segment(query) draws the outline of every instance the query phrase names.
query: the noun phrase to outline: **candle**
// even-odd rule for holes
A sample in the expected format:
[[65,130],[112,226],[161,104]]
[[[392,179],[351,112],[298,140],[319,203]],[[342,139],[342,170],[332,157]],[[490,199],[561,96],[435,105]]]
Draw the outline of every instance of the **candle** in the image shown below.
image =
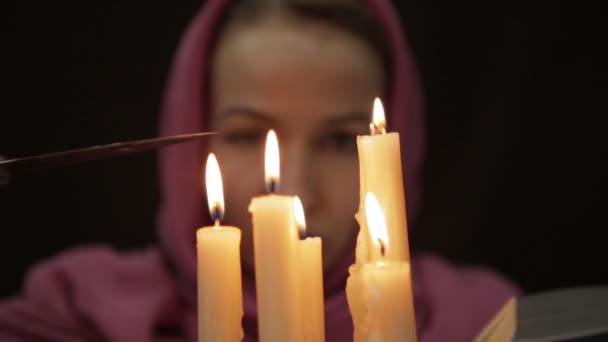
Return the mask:
[[271,130],[267,135],[265,158],[266,184],[270,194],[253,198],[248,209],[252,214],[258,320],[259,341],[269,342],[299,341],[301,334],[301,321],[299,305],[297,299],[300,285],[298,275],[298,231],[295,219],[295,206],[293,197],[278,195],[274,193],[278,189],[280,172],[278,141],[275,133]]
[[367,193],[365,197],[365,209],[370,238],[374,249],[376,249],[381,258],[377,261],[369,262],[362,266],[360,270],[360,284],[363,295],[362,303],[366,310],[362,314],[367,325],[367,341],[396,341],[411,342],[416,341],[416,330],[411,279],[410,261],[392,261],[385,258],[393,247],[386,227],[386,223],[382,213],[382,209],[375,196],[371,193]]
[[222,183],[219,166],[214,155],[210,154],[207,160],[206,171],[206,185],[209,208],[211,217],[215,224],[215,226],[199,228],[196,233],[197,245],[198,327],[199,341],[203,342],[216,341],[241,341],[243,337],[241,323],[243,311],[240,252],[241,231],[236,227],[220,226],[220,221],[223,216],[224,209]]
[[356,217],[361,228],[360,232],[361,236],[357,249],[358,262],[364,262],[368,259],[373,261],[380,258],[378,250],[371,248],[366,223],[365,212],[363,206],[364,195],[368,192],[374,193],[380,204],[386,220],[388,235],[393,247],[385,256],[386,260],[403,261],[409,261],[409,247],[407,227],[405,199],[403,181],[399,133],[386,133],[386,122],[382,105],[380,99],[376,98],[374,102],[371,135],[357,137],[357,143],[360,167],[360,207]]
[[296,222],[300,231],[299,254],[298,266],[300,278],[300,303],[302,323],[302,342],[325,342],[324,323],[324,305],[323,282],[322,245],[322,240],[318,237],[306,237],[306,227],[304,210],[300,199],[296,196],[294,200]]
[[[409,253],[405,200],[400,149],[399,133],[386,133],[386,122],[381,101],[377,98],[374,102],[372,123],[370,125],[372,135],[356,137],[359,156],[360,180],[360,205],[356,218],[360,226],[356,247],[356,261],[349,269],[349,275],[346,286],[347,298],[354,326],[354,341],[368,341],[370,330],[368,315],[369,303],[366,302],[365,288],[370,272],[366,264],[373,261],[386,260],[401,262],[409,262],[410,258]],[[369,230],[364,201],[368,192],[374,193],[379,201],[382,215],[385,220],[387,240],[391,242],[391,249],[384,249],[384,256],[380,249],[373,246],[379,241],[372,241]]]

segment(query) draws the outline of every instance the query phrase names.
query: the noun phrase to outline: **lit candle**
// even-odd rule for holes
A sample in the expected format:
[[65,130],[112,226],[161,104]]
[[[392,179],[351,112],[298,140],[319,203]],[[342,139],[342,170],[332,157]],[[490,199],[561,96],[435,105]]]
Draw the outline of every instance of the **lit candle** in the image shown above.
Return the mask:
[[295,204],[296,223],[300,231],[299,252],[299,260],[297,266],[299,270],[300,280],[300,303],[302,323],[302,342],[325,342],[324,325],[324,305],[323,282],[322,245],[322,241],[320,237],[306,237],[306,227],[304,210],[300,199],[296,196],[294,200]]
[[370,240],[374,248],[380,256],[380,260],[364,264],[360,271],[363,294],[363,304],[366,310],[364,314],[367,325],[368,341],[396,341],[411,342],[416,341],[416,330],[411,279],[410,261],[394,261],[384,259],[393,247],[386,227],[386,223],[382,213],[382,208],[372,193],[367,193],[365,197],[365,208]]
[[292,196],[282,196],[274,193],[278,188],[280,176],[280,169],[278,143],[276,135],[272,129],[268,134],[266,143],[265,162],[266,185],[270,194],[253,198],[248,209],[252,214],[258,320],[259,341],[268,342],[300,341],[301,331],[301,322],[300,311],[297,299],[299,290],[298,273],[298,229],[296,224],[294,200]]
[[197,252],[198,314],[198,327],[199,341],[203,342],[216,341],[241,341],[243,337],[241,324],[243,312],[240,253],[241,231],[235,227],[220,226],[220,221],[223,216],[224,210],[222,182],[219,166],[214,155],[210,154],[207,160],[206,171],[206,185],[209,208],[211,217],[215,224],[215,226],[199,228],[196,233],[197,243]]
[[385,259],[397,261],[409,261],[409,246],[406,215],[405,197],[403,183],[399,132],[387,133],[384,111],[380,99],[376,98],[374,102],[371,129],[371,135],[357,136],[357,144],[359,156],[360,174],[360,202],[359,211],[356,216],[361,228],[357,249],[357,256],[358,262],[372,261],[380,259],[379,251],[371,247],[367,230],[367,222],[363,208],[364,195],[368,192],[374,193],[380,203],[386,222],[389,238],[393,247],[385,254]]
[[[399,133],[386,133],[386,121],[381,101],[377,97],[374,102],[372,123],[370,123],[371,135],[357,137],[357,144],[359,156],[360,180],[360,201],[359,210],[356,216],[360,229],[356,245],[356,261],[349,269],[349,275],[346,286],[347,298],[354,325],[354,342],[368,341],[369,331],[367,312],[368,308],[364,297],[365,282],[363,278],[362,270],[368,262],[384,260],[409,262],[410,258],[401,158]],[[365,195],[369,192],[374,193],[379,201],[381,210],[385,219],[388,239],[391,243],[391,248],[381,253],[380,249],[374,247],[375,242],[371,240],[365,208]]]

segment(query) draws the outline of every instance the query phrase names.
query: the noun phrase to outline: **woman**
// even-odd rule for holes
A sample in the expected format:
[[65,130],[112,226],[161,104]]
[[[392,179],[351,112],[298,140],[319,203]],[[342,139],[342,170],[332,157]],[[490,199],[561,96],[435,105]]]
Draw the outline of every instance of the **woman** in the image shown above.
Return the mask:
[[[171,75],[161,123],[161,134],[166,135],[213,129],[223,133],[207,145],[189,144],[168,148],[160,155],[163,199],[159,222],[160,248],[120,255],[104,247],[91,247],[73,251],[36,267],[29,275],[22,295],[0,305],[0,341],[48,339],[66,341],[196,341],[196,263],[193,232],[205,223],[207,216],[201,185],[204,159],[208,151],[216,152],[222,168],[227,206],[225,222],[242,228],[243,284],[245,311],[243,323],[246,341],[256,340],[257,328],[250,215],[246,209],[252,197],[264,192],[262,147],[266,130],[274,127],[280,138],[283,170],[281,192],[300,196],[304,203],[310,233],[323,237],[327,341],[352,341],[352,324],[344,292],[348,266],[353,262],[357,225],[354,218],[358,203],[358,173],[355,135],[367,133],[372,99],[379,95],[385,99],[390,130],[401,132],[408,216],[415,219],[420,197],[420,176],[423,154],[422,106],[416,72],[394,11],[387,0],[289,0],[245,1],[209,0],[192,23],[179,49]],[[470,341],[516,290],[511,284],[487,270],[454,267],[435,257],[415,254],[412,259],[418,333],[420,341]]]

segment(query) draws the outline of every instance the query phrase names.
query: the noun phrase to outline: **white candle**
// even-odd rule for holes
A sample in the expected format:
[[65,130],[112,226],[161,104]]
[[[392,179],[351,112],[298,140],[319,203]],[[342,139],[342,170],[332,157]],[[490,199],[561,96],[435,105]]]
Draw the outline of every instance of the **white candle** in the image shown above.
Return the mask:
[[210,212],[215,225],[198,229],[196,233],[197,247],[198,322],[199,341],[203,342],[218,341],[241,341],[243,337],[241,322],[243,314],[240,250],[241,231],[237,228],[219,225],[224,209],[222,184],[219,166],[214,155],[210,154],[207,161],[206,172],[206,186]]
[[[367,224],[363,203],[366,192],[373,192],[382,208],[382,212],[386,219],[386,228],[393,247],[388,251],[384,258],[388,260],[401,261],[409,261],[409,246],[405,196],[403,182],[399,132],[387,133],[385,116],[381,101],[377,98],[374,103],[372,125],[372,134],[357,137],[357,145],[359,154],[360,182],[360,207],[356,217],[361,228],[360,233],[364,237],[368,237]],[[367,258],[372,261],[381,258],[377,250],[369,246],[370,241],[366,239],[361,241],[359,249],[367,249]],[[357,253],[358,258],[363,253]]]
[[370,236],[370,240],[380,256],[380,260],[365,264],[360,271],[364,290],[364,296],[367,308],[367,318],[369,333],[369,340],[374,341],[394,341],[413,342],[417,341],[411,277],[410,261],[393,261],[385,259],[392,246],[380,204],[372,193],[367,193],[365,197],[365,209]]
[[[381,101],[376,98],[373,108],[373,118],[370,126],[372,135],[358,136],[357,143],[359,158],[360,180],[360,201],[359,210],[356,217],[360,227],[356,248],[356,261],[349,269],[349,275],[346,286],[347,298],[354,326],[354,342],[368,341],[370,330],[368,322],[369,307],[364,288],[369,281],[369,277],[376,278],[366,265],[378,261],[410,262],[408,233],[400,148],[399,133],[387,133],[385,116]],[[368,221],[364,202],[368,192],[374,193],[380,205],[382,215],[385,219],[386,241],[390,241],[392,248],[385,249],[383,254],[380,248],[375,247],[378,241],[372,241],[368,225]],[[363,268],[369,269],[364,273]]]
[[393,246],[388,233],[382,209],[375,196],[371,193],[366,193],[364,203],[364,209],[366,213],[369,248],[375,249],[374,254],[379,256],[377,260],[353,265],[350,269],[350,275],[347,281],[347,292],[350,311],[353,318],[354,330],[353,335],[355,342],[372,341],[394,341],[413,342],[417,341],[410,265],[409,261],[399,261],[387,260],[386,256]]
[[300,200],[297,196],[294,198],[295,206],[296,221],[302,238],[298,243],[299,247],[299,258],[297,266],[300,278],[299,298],[303,330],[301,342],[325,342],[324,311],[323,274],[322,251],[322,241],[320,237],[306,237],[306,228],[304,208]]
[[[298,244],[299,240],[294,208],[294,199],[290,196],[283,196],[272,194],[252,198],[249,208],[253,221],[253,230],[255,269],[259,337],[260,341],[269,342],[300,341],[301,333],[301,321],[299,304],[298,300],[299,280],[297,264],[299,259]],[[279,183],[280,166],[279,159],[278,142],[274,131],[269,131],[266,147],[266,183],[270,192],[276,191]]]

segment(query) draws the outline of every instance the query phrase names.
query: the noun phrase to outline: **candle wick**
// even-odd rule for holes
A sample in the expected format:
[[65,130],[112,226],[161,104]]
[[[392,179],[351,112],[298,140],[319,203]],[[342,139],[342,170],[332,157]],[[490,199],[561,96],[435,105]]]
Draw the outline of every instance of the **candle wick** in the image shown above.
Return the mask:
[[382,257],[385,257],[386,249],[386,247],[383,241],[381,240],[383,239],[378,238],[378,240],[380,248],[380,252]]
[[222,211],[217,203],[215,203],[210,211],[210,215],[211,219],[215,224],[215,226],[219,226],[220,224],[220,222],[223,218],[223,211]]
[[378,134],[376,133],[377,131],[377,127],[374,123],[370,123],[370,134],[373,135]]
[[386,129],[385,127],[380,128],[379,126],[372,122],[370,125],[370,129],[371,135],[387,134]]
[[277,180],[273,179],[271,179],[267,182],[266,187],[268,192],[272,194],[276,193],[278,189],[278,184]]

